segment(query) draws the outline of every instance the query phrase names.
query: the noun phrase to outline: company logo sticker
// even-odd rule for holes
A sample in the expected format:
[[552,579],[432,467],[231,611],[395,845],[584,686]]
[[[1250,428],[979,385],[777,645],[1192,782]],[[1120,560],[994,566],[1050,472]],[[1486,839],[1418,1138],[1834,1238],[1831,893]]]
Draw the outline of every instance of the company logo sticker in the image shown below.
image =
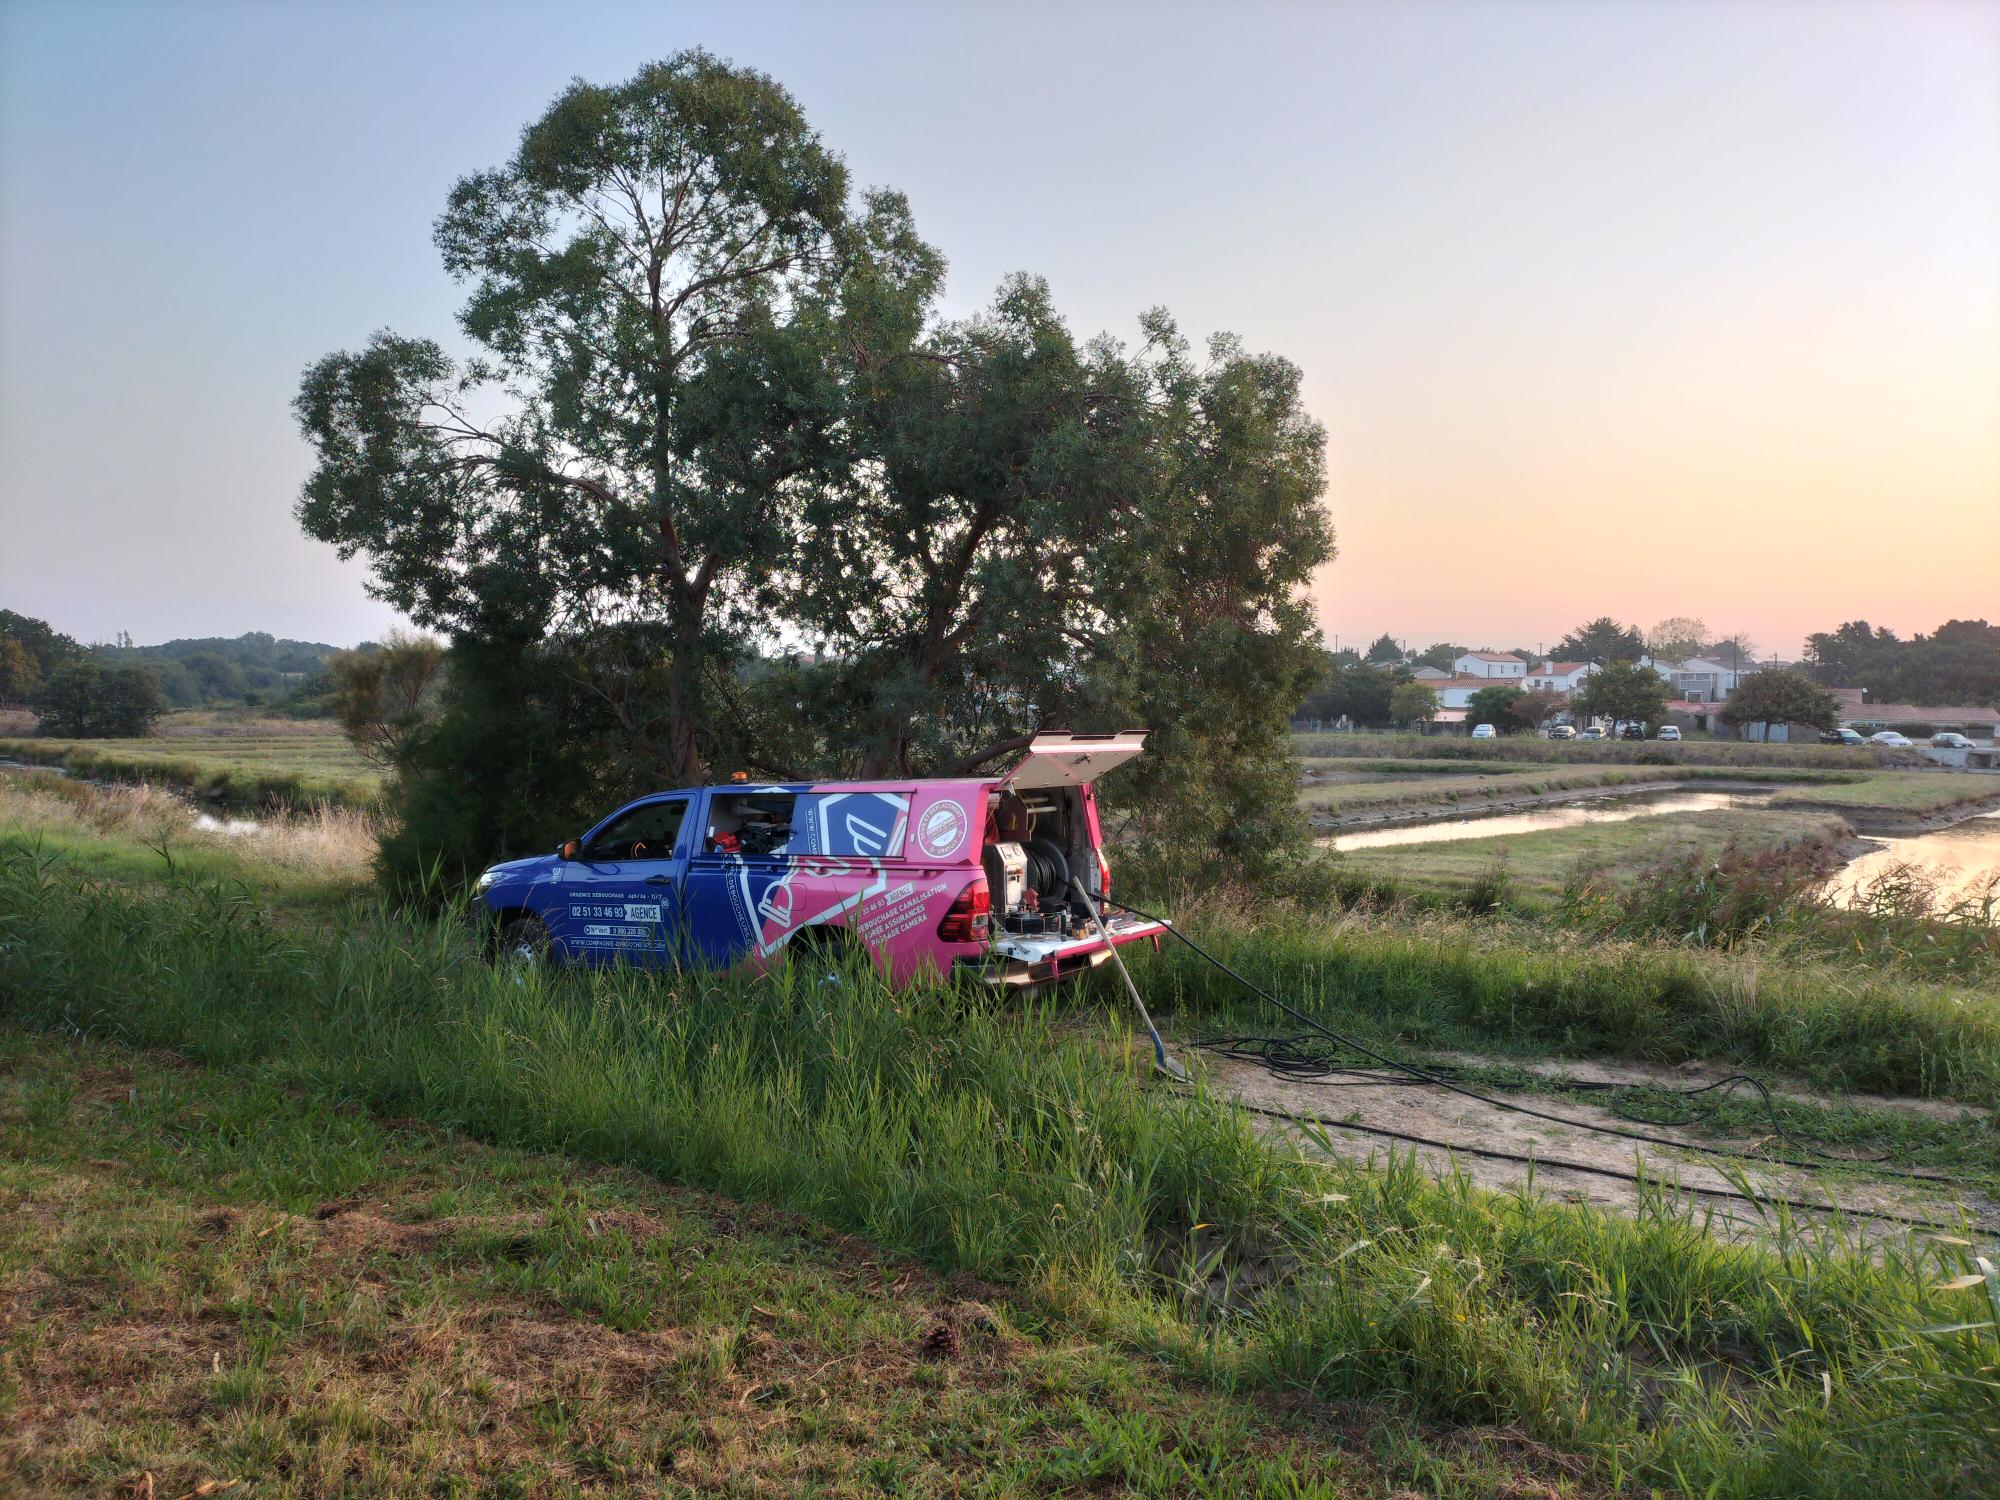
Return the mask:
[[951,856],[963,845],[968,831],[968,821],[962,807],[954,801],[939,801],[928,808],[919,820],[916,831],[917,843],[922,852],[932,858],[941,859]]

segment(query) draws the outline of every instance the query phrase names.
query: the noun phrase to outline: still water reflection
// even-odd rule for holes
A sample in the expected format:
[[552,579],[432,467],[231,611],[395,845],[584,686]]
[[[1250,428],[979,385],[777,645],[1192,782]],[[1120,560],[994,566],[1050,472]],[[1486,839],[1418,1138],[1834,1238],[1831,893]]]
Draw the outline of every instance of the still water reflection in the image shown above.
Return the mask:
[[2000,813],[1976,816],[1945,829],[1910,837],[1881,839],[1886,848],[1863,855],[1849,864],[1833,882],[1829,891],[1839,904],[1849,904],[1857,890],[1864,890],[1899,865],[1911,865],[1932,883],[1933,894],[1941,905],[1978,893],[2000,874]]

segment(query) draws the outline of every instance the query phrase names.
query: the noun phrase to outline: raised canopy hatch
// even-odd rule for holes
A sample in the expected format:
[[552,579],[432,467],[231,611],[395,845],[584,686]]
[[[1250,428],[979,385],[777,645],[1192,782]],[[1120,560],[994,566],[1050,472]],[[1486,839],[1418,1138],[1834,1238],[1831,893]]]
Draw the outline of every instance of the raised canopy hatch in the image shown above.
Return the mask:
[[1097,735],[1048,732],[1037,734],[1013,769],[1002,780],[1002,784],[1018,789],[1044,788],[1089,783],[1138,754],[1143,749],[1147,731],[1139,730]]

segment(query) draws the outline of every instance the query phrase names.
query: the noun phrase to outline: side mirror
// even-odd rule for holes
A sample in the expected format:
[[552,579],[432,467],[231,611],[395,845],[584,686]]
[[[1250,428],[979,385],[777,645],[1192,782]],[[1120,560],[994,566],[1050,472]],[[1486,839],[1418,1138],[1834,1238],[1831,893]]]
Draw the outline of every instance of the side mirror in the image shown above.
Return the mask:
[[560,846],[558,852],[560,857],[566,861],[572,861],[578,859],[581,853],[581,845],[577,839],[568,839]]

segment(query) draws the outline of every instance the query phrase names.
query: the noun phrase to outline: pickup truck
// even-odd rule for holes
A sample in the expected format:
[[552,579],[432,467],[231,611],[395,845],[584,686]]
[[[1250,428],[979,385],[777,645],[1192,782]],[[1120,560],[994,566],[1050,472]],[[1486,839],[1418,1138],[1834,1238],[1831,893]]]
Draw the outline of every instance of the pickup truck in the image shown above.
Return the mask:
[[990,986],[1034,991],[1104,963],[1114,945],[1162,937],[1166,925],[1102,908],[1110,883],[1093,780],[1141,752],[1143,732],[1110,735],[1038,734],[1012,769],[986,777],[865,782],[728,784],[659,792],[634,799],[552,853],[493,865],[476,884],[496,952],[523,961],[654,968],[768,966],[803,951],[824,959],[862,952],[891,982],[906,983],[924,974],[967,976]]

